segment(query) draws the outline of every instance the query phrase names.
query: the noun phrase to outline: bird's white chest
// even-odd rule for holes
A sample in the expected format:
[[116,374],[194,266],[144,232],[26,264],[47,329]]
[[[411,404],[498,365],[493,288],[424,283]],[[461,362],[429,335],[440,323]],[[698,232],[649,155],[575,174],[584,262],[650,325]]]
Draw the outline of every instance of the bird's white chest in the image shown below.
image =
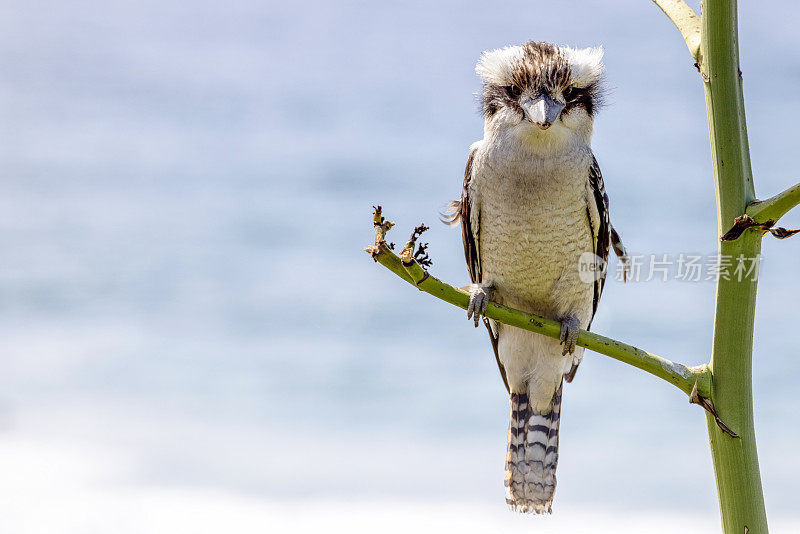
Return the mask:
[[581,308],[591,305],[592,285],[581,282],[578,275],[578,261],[581,253],[593,250],[591,227],[587,214],[587,183],[592,157],[588,147],[581,147],[550,158],[515,157],[511,154],[489,149],[476,153],[473,182],[480,213],[480,257],[484,282],[493,282],[501,302],[555,318],[564,311],[564,300]]

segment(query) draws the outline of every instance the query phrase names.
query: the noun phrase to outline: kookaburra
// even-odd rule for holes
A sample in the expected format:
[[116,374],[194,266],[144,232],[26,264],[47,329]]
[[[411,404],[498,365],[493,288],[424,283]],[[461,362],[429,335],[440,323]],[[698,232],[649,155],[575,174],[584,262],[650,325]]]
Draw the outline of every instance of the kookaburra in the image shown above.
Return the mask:
[[506,501],[514,511],[539,513],[550,512],[556,483],[560,410],[563,380],[572,381],[584,351],[576,346],[577,332],[590,326],[602,292],[610,245],[624,261],[626,253],[609,219],[609,204],[600,171],[590,146],[603,71],[602,48],[573,49],[540,42],[529,42],[483,53],[475,69],[483,81],[484,138],[470,147],[460,200],[451,203],[448,224],[461,224],[465,254],[472,282],[468,316],[477,324],[489,300],[562,322],[560,341],[484,318],[500,370],[510,394],[511,409],[505,477]]

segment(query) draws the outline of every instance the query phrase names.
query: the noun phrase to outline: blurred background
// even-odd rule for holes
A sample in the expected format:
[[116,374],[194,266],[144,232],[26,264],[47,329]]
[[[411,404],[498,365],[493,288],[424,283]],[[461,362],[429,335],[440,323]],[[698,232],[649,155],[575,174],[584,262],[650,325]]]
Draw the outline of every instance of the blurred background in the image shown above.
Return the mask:
[[[0,1],[0,532],[373,532],[503,532],[511,528],[542,532],[714,532],[720,529],[703,413],[672,386],[622,364],[590,352],[564,396],[559,483],[552,517],[519,517],[505,510],[503,480],[508,401],[484,330],[471,328],[462,311],[413,290],[362,252],[372,241],[371,206],[378,203],[397,225],[391,239],[400,242],[424,220],[436,276],[460,286],[468,282],[459,233],[436,222],[443,204],[459,195],[468,145],[483,136],[474,65],[481,51],[531,39],[605,48],[610,104],[597,117],[594,145],[612,201],[613,219],[631,253],[715,253],[716,218],[702,87],[679,33],[651,2],[335,2],[179,1],[43,2]],[[782,242],[767,238],[764,245],[754,352],[755,410],[768,513],[775,531],[800,530],[797,497],[800,395],[797,390],[800,237]],[[762,199],[797,181],[794,163],[800,114],[797,2],[740,2],[742,59],[757,192]],[[641,281],[624,285],[610,279],[593,329],[689,365],[708,361],[713,317],[714,282]],[[800,227],[800,212],[782,221],[789,228]]]

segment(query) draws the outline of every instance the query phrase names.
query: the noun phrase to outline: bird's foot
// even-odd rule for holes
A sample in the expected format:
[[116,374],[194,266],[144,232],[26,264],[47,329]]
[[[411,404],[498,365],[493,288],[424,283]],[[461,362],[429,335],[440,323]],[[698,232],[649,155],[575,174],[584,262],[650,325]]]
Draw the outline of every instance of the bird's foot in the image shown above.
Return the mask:
[[470,295],[469,304],[467,310],[467,318],[473,320],[476,328],[479,324],[480,316],[484,314],[493,292],[493,287],[489,284],[472,284],[466,288]]
[[575,349],[579,331],[580,331],[580,325],[578,319],[574,316],[569,316],[562,319],[561,323],[560,344],[564,346],[562,353],[562,355],[572,354]]

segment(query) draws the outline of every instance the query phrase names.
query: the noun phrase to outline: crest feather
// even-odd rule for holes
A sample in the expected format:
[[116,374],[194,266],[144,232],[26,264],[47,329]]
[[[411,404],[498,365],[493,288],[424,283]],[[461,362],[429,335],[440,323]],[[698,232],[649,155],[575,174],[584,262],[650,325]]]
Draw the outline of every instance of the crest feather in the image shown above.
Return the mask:
[[[526,45],[535,45],[540,43],[529,42],[522,46],[516,45],[484,52],[481,56],[475,70],[484,83],[505,86],[513,83],[515,70],[527,62],[537,62],[536,57],[526,57]],[[588,87],[599,82],[604,70],[603,58],[604,50],[601,46],[579,49],[563,46],[556,46],[551,48],[554,53],[565,60],[569,67],[571,75],[571,83],[580,88]]]
[[514,67],[523,60],[523,49],[519,46],[509,46],[502,48],[483,52],[476,66],[476,72],[485,83],[493,84],[502,86],[512,84]]
[[598,83],[604,71],[603,57],[604,51],[602,46],[579,49],[575,49],[568,47],[560,47],[561,54],[565,57],[570,67],[572,82],[576,87],[583,88]]

